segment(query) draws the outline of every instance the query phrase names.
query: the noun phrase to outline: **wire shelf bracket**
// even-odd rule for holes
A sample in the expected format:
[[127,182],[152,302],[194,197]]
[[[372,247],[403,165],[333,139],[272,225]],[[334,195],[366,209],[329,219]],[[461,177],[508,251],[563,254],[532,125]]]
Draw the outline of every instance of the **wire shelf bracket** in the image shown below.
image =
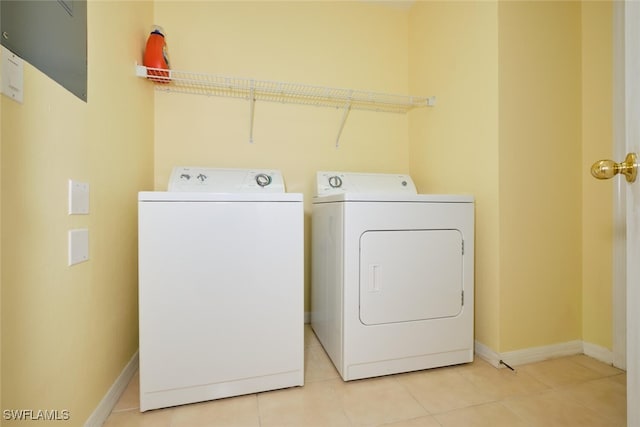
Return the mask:
[[153,68],[136,64],[136,76],[149,79],[159,91],[245,99],[249,101],[249,142],[253,144],[253,129],[256,101],[264,101],[337,108],[344,110],[336,139],[336,148],[339,148],[339,141],[351,109],[404,114],[415,108],[432,107],[436,104],[436,96],[421,97],[380,93],[365,91],[317,86],[303,84],[241,78],[211,74]]
[[255,100],[256,102],[255,93],[255,82],[251,81],[249,98],[250,110],[249,133],[249,143],[253,144],[253,127],[255,111]]

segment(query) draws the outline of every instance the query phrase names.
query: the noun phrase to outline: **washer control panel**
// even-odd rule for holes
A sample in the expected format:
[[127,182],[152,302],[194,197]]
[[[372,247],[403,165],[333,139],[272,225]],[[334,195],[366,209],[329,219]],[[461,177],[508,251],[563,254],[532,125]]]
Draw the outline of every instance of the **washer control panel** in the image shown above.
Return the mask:
[[277,170],[213,168],[193,167],[174,167],[169,180],[168,191],[176,192],[203,192],[226,193],[254,193],[258,192],[285,193],[285,186],[281,172]]
[[339,193],[390,193],[417,194],[416,188],[410,176],[403,174],[358,173],[348,172],[326,171],[319,171],[316,176],[316,187],[317,195],[321,196]]

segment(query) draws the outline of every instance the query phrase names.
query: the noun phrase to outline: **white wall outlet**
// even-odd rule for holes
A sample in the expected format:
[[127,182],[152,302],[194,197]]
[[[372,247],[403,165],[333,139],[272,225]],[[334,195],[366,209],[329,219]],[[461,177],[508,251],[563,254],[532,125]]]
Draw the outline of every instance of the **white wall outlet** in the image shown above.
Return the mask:
[[69,206],[68,210],[69,215],[76,214],[89,214],[89,184],[75,181],[69,179]]
[[23,103],[23,75],[24,61],[19,57],[4,47],[0,47],[1,65],[1,89],[3,94],[20,103]]
[[68,265],[71,266],[89,260],[89,229],[74,229],[68,231]]

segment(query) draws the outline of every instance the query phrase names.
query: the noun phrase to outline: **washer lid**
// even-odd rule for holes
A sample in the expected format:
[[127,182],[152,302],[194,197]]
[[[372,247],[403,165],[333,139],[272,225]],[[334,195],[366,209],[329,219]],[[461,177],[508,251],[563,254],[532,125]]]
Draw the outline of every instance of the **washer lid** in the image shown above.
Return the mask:
[[174,167],[169,180],[168,192],[198,192],[221,193],[285,193],[285,185],[281,172],[277,170],[261,169],[242,169],[191,167]]
[[316,177],[316,187],[318,196],[324,196],[332,194],[351,193],[361,193],[374,194],[387,193],[394,194],[413,195],[417,194],[416,188],[410,176],[403,174],[358,173],[346,172],[324,171],[319,171]]

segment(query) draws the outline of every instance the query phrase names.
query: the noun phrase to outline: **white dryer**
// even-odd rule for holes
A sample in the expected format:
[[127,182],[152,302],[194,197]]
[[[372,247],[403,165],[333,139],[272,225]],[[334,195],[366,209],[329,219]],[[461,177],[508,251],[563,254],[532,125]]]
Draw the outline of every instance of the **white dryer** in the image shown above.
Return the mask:
[[140,411],[293,386],[303,385],[304,342],[303,273],[303,199],[301,194],[286,193],[282,176],[277,170],[174,168],[167,192],[139,192],[139,315]]
[[473,361],[474,333],[474,201],[471,195],[419,195],[409,175],[317,172],[317,195],[312,202],[312,328],[344,380],[351,380],[469,362]]

